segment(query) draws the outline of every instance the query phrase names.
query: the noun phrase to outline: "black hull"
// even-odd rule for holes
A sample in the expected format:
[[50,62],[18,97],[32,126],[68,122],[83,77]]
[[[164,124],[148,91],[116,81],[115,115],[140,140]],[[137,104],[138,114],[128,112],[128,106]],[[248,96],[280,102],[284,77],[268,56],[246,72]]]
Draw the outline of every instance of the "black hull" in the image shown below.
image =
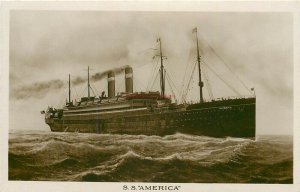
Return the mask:
[[80,116],[57,119],[46,119],[46,123],[50,126],[52,132],[72,132],[121,134],[144,135],[160,135],[160,136],[173,134],[177,132],[188,134],[209,136],[214,137],[240,137],[255,138],[255,99],[247,100],[241,103],[240,102],[223,104],[211,105],[210,106],[197,104],[189,106],[185,110],[177,111],[170,111],[158,113],[150,112],[139,112],[138,114],[134,113],[106,118],[104,118],[100,115],[95,114],[82,117]]

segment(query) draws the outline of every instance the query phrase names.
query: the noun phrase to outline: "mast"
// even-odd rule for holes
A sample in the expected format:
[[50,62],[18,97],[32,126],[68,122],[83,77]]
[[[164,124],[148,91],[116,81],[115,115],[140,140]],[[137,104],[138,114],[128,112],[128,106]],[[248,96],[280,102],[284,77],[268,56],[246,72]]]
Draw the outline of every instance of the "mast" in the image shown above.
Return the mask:
[[71,90],[70,77],[70,73],[69,75],[69,103],[71,103]]
[[197,59],[198,63],[199,75],[199,82],[198,84],[200,88],[200,103],[201,103],[205,102],[203,100],[203,91],[202,89],[204,85],[201,79],[201,67],[200,62],[201,64],[201,59],[199,51],[198,38],[197,32],[197,28],[196,28],[192,31],[196,33],[197,45]]
[[163,58],[162,51],[161,40],[159,37],[158,42],[159,40],[160,50],[160,58],[161,62],[160,71],[160,78],[161,92],[161,96],[164,97],[165,93],[165,82],[164,73]]
[[88,67],[88,100],[90,97],[90,86],[89,73],[89,65]]

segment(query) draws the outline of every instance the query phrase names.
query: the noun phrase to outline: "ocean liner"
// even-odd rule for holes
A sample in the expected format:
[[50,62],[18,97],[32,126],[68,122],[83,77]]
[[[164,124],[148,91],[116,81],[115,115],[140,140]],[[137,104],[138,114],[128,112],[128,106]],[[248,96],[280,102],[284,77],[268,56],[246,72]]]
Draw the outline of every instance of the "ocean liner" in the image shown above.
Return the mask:
[[159,48],[160,70],[159,69],[160,84],[160,91],[137,92],[133,92],[133,71],[132,67],[128,66],[124,69],[125,79],[125,92],[115,95],[115,75],[113,71],[107,72],[108,95],[103,91],[100,97],[90,96],[90,79],[88,74],[88,97],[83,97],[77,102],[71,101],[71,91],[70,74],[69,77],[69,96],[64,107],[59,110],[49,106],[45,113],[45,121],[54,132],[70,132],[89,133],[112,134],[154,135],[168,135],[176,133],[180,133],[216,137],[242,137],[255,138],[256,124],[255,118],[256,104],[256,100],[255,96],[213,100],[207,101],[203,100],[203,89],[204,85],[201,75],[201,57],[199,51],[197,28],[194,30],[197,38],[197,63],[199,79],[200,101],[192,104],[172,102],[172,98],[165,96],[165,88],[166,72],[164,68],[162,51],[161,46],[161,40],[158,38]]

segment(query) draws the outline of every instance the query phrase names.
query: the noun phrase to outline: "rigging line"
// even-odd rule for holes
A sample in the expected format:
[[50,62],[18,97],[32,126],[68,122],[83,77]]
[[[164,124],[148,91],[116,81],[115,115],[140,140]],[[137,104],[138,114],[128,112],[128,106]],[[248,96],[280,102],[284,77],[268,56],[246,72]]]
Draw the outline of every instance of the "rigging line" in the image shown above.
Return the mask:
[[167,67],[167,70],[171,73],[165,73],[168,75],[171,82],[172,84],[173,82],[174,89],[175,87],[177,94],[178,92],[178,91],[177,87],[174,82],[174,81],[171,80],[174,79],[175,79],[173,75],[174,74],[175,74],[172,69],[172,68]]
[[165,77],[166,81],[164,82],[167,82],[171,90],[172,93],[172,86],[169,81],[170,81],[169,77],[170,77],[166,71],[165,69]]
[[157,73],[155,79],[152,84],[150,88],[152,90],[155,83],[158,79],[159,73]]
[[211,100],[214,99],[212,91],[209,80],[209,77],[207,71],[206,65],[203,65],[206,67],[203,67],[203,73],[206,81],[207,87],[206,85],[208,93]]
[[[155,76],[157,70],[158,71],[159,66],[160,68],[160,63],[158,57],[157,59],[157,55],[154,55],[152,60],[156,59],[156,65],[153,65],[152,71],[151,74],[151,78],[150,80],[152,81],[148,81],[149,85],[149,86],[147,86],[146,90],[149,91],[149,89],[151,89],[151,87],[149,87],[151,85],[154,83],[152,82],[156,80],[152,78],[156,77]],[[157,48],[153,49],[156,50],[160,50]],[[154,46],[156,47],[159,45]]]
[[[93,86],[92,88],[92,83],[94,85],[94,82],[92,82],[91,84],[90,82],[90,87],[92,90],[95,97],[96,97],[97,94],[96,93],[98,93],[99,93],[100,96],[101,94],[97,88],[96,88],[97,86]],[[95,91],[93,90],[96,90],[96,92],[95,94]],[[94,87],[94,88],[93,89],[93,87]]]
[[181,96],[183,93],[184,87],[186,76],[187,71],[189,68],[192,62],[190,62],[190,61],[192,54],[192,48],[190,48],[188,59],[188,63],[187,61],[188,64],[186,66],[183,78],[182,86],[181,86],[179,95],[181,98]]
[[155,63],[153,62],[150,74],[148,78],[147,83],[146,91],[148,91],[150,88],[151,83],[153,80],[154,73],[154,69],[158,63],[158,62]]
[[142,54],[143,53],[144,54],[148,52],[150,50],[158,50],[156,49],[151,47],[146,49],[145,49],[138,52],[136,53],[138,54]]
[[242,95],[229,84],[220,76],[210,67],[206,64],[206,62],[202,59],[204,64],[206,65],[208,69],[212,71],[219,79],[223,81],[223,83],[227,85],[230,89],[236,93],[237,95],[242,96]]
[[157,64],[153,65],[153,66],[150,79],[148,82],[147,91],[151,90],[152,87],[156,77],[158,74],[157,69],[158,71],[159,63],[157,58],[156,63]]
[[[171,78],[167,75],[166,74],[168,84],[169,84],[172,94],[173,95],[176,102],[177,104],[177,100],[176,95],[174,92],[170,83],[170,79],[168,78]],[[171,97],[172,99],[172,96]]]
[[156,71],[159,65],[159,61],[160,60],[156,59],[156,63],[157,64],[153,65],[151,72],[151,74],[148,80],[147,90],[146,88],[147,92],[150,88],[150,84],[151,86],[153,81],[154,81],[154,76],[155,78]]
[[96,95],[92,87],[90,85],[90,88],[92,91],[94,95],[95,98],[96,96]]
[[[108,84],[106,84],[102,87],[104,87],[102,90],[103,91],[105,92],[107,90],[108,86]],[[100,90],[100,91],[101,91],[101,90]]]
[[191,76],[190,77],[189,81],[187,85],[186,90],[183,95],[181,99],[182,102],[185,102],[189,87],[192,79],[195,72],[195,69],[197,65],[197,62],[195,62],[194,65]]
[[[194,74],[195,66],[192,66],[196,64],[196,63],[192,63],[192,61],[189,66],[189,70],[190,68],[191,70],[190,69],[186,75],[190,74],[191,75],[187,77],[189,77]],[[183,84],[183,89],[184,87],[185,89],[185,84]],[[183,90],[182,94],[184,94],[184,88]],[[198,60],[196,59],[194,59],[195,62]]]
[[192,79],[195,72],[195,68],[197,63],[195,59],[195,63],[190,63],[190,67],[191,65],[190,69],[191,69],[188,74],[190,74],[189,78],[190,76],[190,78],[188,82],[187,81],[188,85],[187,84],[183,84],[182,91],[180,96],[181,100],[182,98],[186,98],[187,93],[191,82],[191,78]]
[[72,87],[72,91],[75,90],[75,93],[77,97],[76,98],[80,97],[79,96],[75,85],[73,89]]
[[176,86],[172,80],[172,79],[169,74],[170,73],[166,73],[167,80],[168,79],[170,82],[170,86],[174,85],[172,86],[174,87],[177,94],[178,96],[178,88],[177,90]]
[[251,91],[240,78],[237,74],[235,74],[231,68],[229,66],[224,60],[224,59],[217,54],[217,53],[204,38],[202,38],[206,43],[210,49],[211,50],[212,50],[215,55],[219,58],[221,62],[223,62],[224,65],[228,68],[231,73],[233,73],[233,75],[237,78],[247,91],[249,91],[250,94],[251,92]]
[[57,106],[62,107],[64,106],[65,99],[64,101],[65,97],[67,97],[68,96],[67,87],[65,84],[59,93],[61,99],[58,103],[57,101]]
[[153,83],[150,88],[150,91],[155,91],[155,85],[159,85],[160,82],[158,82],[159,80],[158,81],[159,77],[158,79],[159,75],[160,74],[156,75],[156,77],[154,81],[153,82]]
[[84,95],[84,93],[87,88],[86,86],[84,90],[83,89],[83,94],[81,94],[81,97],[85,96]]
[[79,100],[82,96],[83,94],[84,96],[84,93],[87,87],[86,86],[82,84],[80,87],[81,91],[79,93]]
[[96,90],[96,86],[95,86],[92,87],[92,83],[93,85],[92,81],[90,84],[90,88],[91,88],[94,94],[95,97],[96,95],[93,89],[93,88],[94,87],[94,89],[95,89],[97,93],[99,93],[97,89]]

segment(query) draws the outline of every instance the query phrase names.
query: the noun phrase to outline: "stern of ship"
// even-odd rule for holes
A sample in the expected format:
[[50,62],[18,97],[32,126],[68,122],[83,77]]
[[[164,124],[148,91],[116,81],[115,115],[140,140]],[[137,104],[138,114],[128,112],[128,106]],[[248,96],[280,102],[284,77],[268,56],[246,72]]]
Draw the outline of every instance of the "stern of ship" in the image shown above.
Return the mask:
[[190,114],[188,118],[194,121],[187,121],[184,127],[188,127],[190,133],[203,135],[217,137],[236,137],[255,138],[256,134],[256,100],[255,96],[250,98],[243,98],[231,99],[215,101],[193,104],[188,107],[186,112]]

